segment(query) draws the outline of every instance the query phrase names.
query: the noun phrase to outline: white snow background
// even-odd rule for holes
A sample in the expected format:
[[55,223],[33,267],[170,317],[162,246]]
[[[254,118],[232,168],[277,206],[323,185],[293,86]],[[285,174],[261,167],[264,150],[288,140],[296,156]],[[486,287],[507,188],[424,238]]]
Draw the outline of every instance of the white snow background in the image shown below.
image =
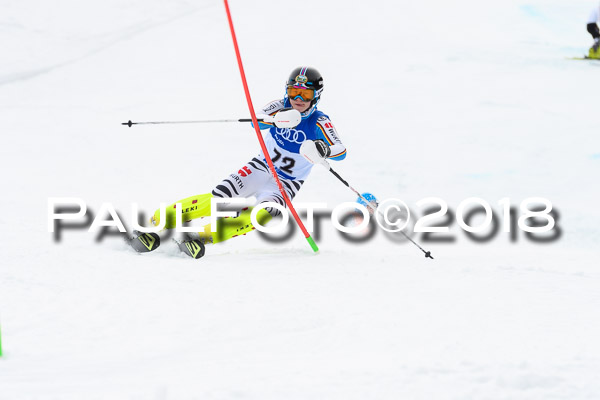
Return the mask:
[[[474,243],[453,221],[450,233],[454,243],[422,243],[437,259],[428,261],[412,244],[393,242],[380,232],[365,244],[348,243],[325,221],[316,256],[298,231],[292,240],[274,246],[254,234],[211,247],[200,261],[185,257],[168,241],[152,254],[136,255],[115,235],[96,243],[96,234],[68,229],[57,243],[47,229],[48,197],[81,197],[93,212],[109,201],[128,222],[134,201],[149,213],[162,203],[205,192],[259,152],[255,134],[248,124],[121,126],[124,121],[185,120],[249,117],[223,5],[221,1],[96,0],[78,1],[0,0],[0,168],[2,174],[0,300],[3,355],[0,359],[0,399],[597,399],[600,395],[599,169],[598,100],[596,86],[600,63],[567,60],[585,53],[592,40],[585,30],[586,18],[595,1],[521,0],[495,1],[231,1],[231,7],[255,109],[283,94],[283,83],[292,69],[303,64],[319,68],[326,84],[319,108],[329,114],[348,150],[348,157],[333,166],[357,190],[373,192],[381,199],[398,197],[417,211],[416,201],[431,196],[442,197],[454,211],[466,197],[482,197],[499,213],[498,201],[507,196],[516,207],[525,197],[547,197],[560,213],[561,238],[550,243],[534,243],[519,230],[515,243],[502,231],[485,243]],[[355,200],[355,195],[323,169],[316,168],[295,201],[335,204]]]

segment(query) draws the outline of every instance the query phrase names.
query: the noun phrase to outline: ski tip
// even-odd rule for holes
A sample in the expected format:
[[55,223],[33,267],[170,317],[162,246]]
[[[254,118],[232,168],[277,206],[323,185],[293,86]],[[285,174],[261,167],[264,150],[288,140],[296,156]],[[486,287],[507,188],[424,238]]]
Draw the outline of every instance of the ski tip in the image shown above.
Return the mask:
[[187,255],[195,259],[202,258],[205,254],[205,247],[203,243],[198,240],[187,240],[182,242],[178,242],[176,241],[181,251]]
[[145,253],[153,251],[157,249],[160,245],[160,237],[155,233],[144,233],[135,231],[134,234],[137,235],[130,239],[128,243],[130,244],[133,249],[140,253]]
[[600,61],[600,59],[598,58],[593,58],[586,56],[582,56],[584,57],[566,57],[567,60],[585,60],[596,61]]

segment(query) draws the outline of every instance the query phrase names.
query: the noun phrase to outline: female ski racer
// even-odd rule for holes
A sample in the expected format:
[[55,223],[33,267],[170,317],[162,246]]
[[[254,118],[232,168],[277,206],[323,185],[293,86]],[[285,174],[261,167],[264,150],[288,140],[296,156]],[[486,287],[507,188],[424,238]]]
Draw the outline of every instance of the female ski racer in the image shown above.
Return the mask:
[[[257,116],[261,130],[268,130],[264,137],[265,144],[282,186],[290,200],[294,198],[311,172],[313,165],[325,159],[334,160],[343,160],[346,156],[346,149],[327,114],[317,109],[323,90],[323,77],[314,67],[298,67],[293,70],[286,81],[285,96],[266,105]],[[257,204],[271,202],[286,207],[285,201],[269,168],[262,150],[258,155],[224,179],[209,193],[193,196],[179,201],[166,208],[165,229],[175,228],[176,211],[175,204],[182,203],[182,221],[211,216],[211,198],[225,199],[241,197],[246,198],[254,196]],[[211,232],[211,224],[206,225],[200,233],[188,235],[188,241],[194,242],[193,248],[204,254],[204,244],[221,242],[254,230],[250,215],[253,208],[246,208],[235,218],[218,219],[216,232]],[[280,213],[279,208],[267,206],[259,210],[256,216],[257,221],[263,226]],[[291,127],[283,123],[279,123],[277,116],[292,112],[300,115],[297,125]],[[160,210],[157,210],[151,219],[152,225],[160,225]]]
[[589,58],[600,58],[600,53],[599,49],[600,45],[600,31],[597,23],[599,19],[600,7],[596,6],[590,13],[587,24],[587,30],[592,36],[594,40],[594,44],[592,46],[589,50]]

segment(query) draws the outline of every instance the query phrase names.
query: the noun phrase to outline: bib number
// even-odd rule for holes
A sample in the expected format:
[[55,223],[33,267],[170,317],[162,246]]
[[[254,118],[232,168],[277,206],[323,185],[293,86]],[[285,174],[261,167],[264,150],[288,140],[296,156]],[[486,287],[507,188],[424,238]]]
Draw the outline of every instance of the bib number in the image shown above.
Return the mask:
[[281,158],[282,163],[284,164],[278,167],[281,171],[282,171],[290,175],[294,174],[293,173],[293,169],[295,165],[295,161],[293,158],[287,157],[283,157],[282,159],[282,154],[275,148],[274,147],[274,152],[276,156],[272,159],[273,163],[275,163]]

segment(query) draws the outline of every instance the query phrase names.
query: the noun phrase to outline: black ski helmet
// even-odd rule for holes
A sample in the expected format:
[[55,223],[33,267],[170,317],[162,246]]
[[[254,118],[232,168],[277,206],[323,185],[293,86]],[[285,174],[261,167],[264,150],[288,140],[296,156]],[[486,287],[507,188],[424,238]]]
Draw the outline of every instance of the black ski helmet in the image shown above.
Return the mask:
[[286,90],[288,86],[306,87],[315,90],[315,96],[311,103],[311,106],[315,105],[318,101],[323,90],[323,78],[319,71],[314,68],[305,66],[295,68],[290,74],[286,84]]

